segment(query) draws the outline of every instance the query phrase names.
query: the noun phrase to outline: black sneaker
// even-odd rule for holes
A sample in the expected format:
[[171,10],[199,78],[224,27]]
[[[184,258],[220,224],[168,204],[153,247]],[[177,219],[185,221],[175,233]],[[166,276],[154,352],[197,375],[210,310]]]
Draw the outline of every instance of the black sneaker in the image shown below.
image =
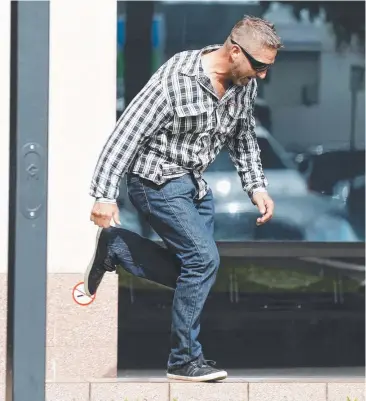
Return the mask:
[[214,368],[215,362],[206,360],[201,357],[180,367],[168,368],[167,374],[167,378],[171,379],[198,382],[213,381],[222,380],[227,378],[227,371],[221,370]]
[[108,257],[108,250],[106,234],[105,230],[99,227],[96,238],[96,242],[94,254],[85,273],[84,278],[84,285],[85,291],[88,296],[93,296],[96,292],[102,280],[105,273],[115,271],[116,267],[112,265]]

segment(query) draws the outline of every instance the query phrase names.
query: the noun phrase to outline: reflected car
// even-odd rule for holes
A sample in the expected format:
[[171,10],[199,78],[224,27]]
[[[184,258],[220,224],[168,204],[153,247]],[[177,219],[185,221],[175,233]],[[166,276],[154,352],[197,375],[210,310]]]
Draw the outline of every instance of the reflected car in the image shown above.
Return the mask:
[[347,188],[347,191],[343,190],[341,194],[348,194],[345,198],[345,210],[347,214],[348,220],[360,239],[360,240],[365,241],[365,175],[360,175],[352,180],[340,185],[341,188]]
[[295,156],[295,160],[298,162],[298,166],[307,182],[309,190],[333,197],[341,195],[341,186],[346,182],[351,180],[360,175],[365,174],[365,149],[360,149],[350,150],[349,145],[338,148],[334,148],[323,145],[319,145],[310,148],[305,152],[300,153]]
[[[280,194],[303,195],[308,193],[306,180],[298,170],[288,154],[279,142],[262,126],[256,126],[256,133],[258,144],[261,151],[261,160],[266,177],[270,184],[271,195]],[[205,172],[204,175],[210,183],[212,189],[217,197],[226,199],[229,192],[231,197],[242,194],[242,190],[239,177],[236,172],[232,161],[226,148],[224,148]]]
[[257,127],[256,131],[258,143],[261,150],[261,158],[264,172],[269,182],[269,192],[275,203],[275,212],[273,218],[263,226],[257,227],[256,220],[259,216],[258,212],[242,189],[240,179],[227,150],[223,149],[214,162],[204,173],[205,179],[214,192],[215,202],[215,239],[219,241],[249,241],[253,240],[274,241],[309,241],[352,242],[360,240],[349,222],[342,203],[308,190],[306,180],[296,168],[291,159],[280,143],[273,138],[268,131],[261,127]]
[[[256,131],[261,154],[262,162],[265,174],[270,184],[269,191],[275,203],[275,214],[271,220],[262,226],[256,227],[256,220],[259,215],[256,208],[242,189],[240,179],[226,149],[221,151],[214,162],[206,171],[203,176],[213,190],[215,202],[215,240],[220,241],[308,241],[351,242],[360,241],[348,219],[344,203],[309,191],[306,185],[306,181],[281,145],[262,127],[257,127]],[[124,180],[121,186],[119,202],[121,223],[125,228],[156,241],[160,241],[158,235],[142,221],[137,212],[128,199]]]

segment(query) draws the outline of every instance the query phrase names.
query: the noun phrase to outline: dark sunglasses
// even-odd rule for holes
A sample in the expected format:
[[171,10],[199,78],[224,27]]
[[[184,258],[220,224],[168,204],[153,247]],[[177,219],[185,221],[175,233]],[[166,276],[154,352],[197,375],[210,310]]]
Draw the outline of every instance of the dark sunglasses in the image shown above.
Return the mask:
[[267,70],[273,65],[271,64],[267,64],[259,61],[254,58],[238,43],[231,38],[230,37],[231,42],[239,47],[248,60],[254,70],[258,72],[262,72]]

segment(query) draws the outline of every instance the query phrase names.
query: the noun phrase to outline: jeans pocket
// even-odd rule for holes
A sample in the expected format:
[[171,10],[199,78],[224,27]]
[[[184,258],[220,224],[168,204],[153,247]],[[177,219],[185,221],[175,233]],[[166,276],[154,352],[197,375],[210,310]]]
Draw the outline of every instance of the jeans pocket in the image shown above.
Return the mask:
[[169,202],[170,200],[174,201],[178,197],[184,197],[188,198],[192,200],[195,198],[198,193],[198,188],[194,178],[193,178],[192,174],[185,174],[185,175],[178,177],[170,179],[162,188],[162,196],[165,200]]
[[130,200],[133,205],[137,210],[139,212],[147,216],[150,212],[149,202],[146,195],[145,189],[140,177],[136,176],[128,176],[127,186],[128,194]]

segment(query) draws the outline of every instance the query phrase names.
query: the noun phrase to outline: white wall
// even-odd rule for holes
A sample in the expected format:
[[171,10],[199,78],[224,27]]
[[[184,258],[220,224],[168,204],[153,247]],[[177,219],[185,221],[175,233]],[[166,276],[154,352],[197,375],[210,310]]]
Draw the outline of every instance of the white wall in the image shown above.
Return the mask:
[[96,229],[89,219],[93,200],[88,194],[89,186],[96,161],[104,143],[114,126],[116,105],[116,29],[117,7],[116,0],[94,1],[92,7],[87,0],[74,1],[52,0],[50,4],[50,85],[49,162],[49,211],[48,272],[83,272],[92,254]]
[[[51,0],[50,5],[50,80],[49,127],[49,181],[48,266],[49,272],[83,272],[93,250],[95,227],[88,219],[93,200],[88,195],[89,185],[95,164],[103,143],[113,128],[115,120],[116,99],[116,0],[108,0],[93,3],[92,8],[87,0],[72,2],[61,0]],[[9,96],[10,74],[10,0],[1,0],[0,5],[0,78],[0,187],[2,191],[0,201],[0,274],[7,271],[8,192],[9,136]]]
[[0,203],[0,273],[7,273],[8,230],[8,206],[9,154],[9,111],[10,69],[10,0],[1,0],[0,3],[0,86],[0,174],[0,186],[1,190]]

